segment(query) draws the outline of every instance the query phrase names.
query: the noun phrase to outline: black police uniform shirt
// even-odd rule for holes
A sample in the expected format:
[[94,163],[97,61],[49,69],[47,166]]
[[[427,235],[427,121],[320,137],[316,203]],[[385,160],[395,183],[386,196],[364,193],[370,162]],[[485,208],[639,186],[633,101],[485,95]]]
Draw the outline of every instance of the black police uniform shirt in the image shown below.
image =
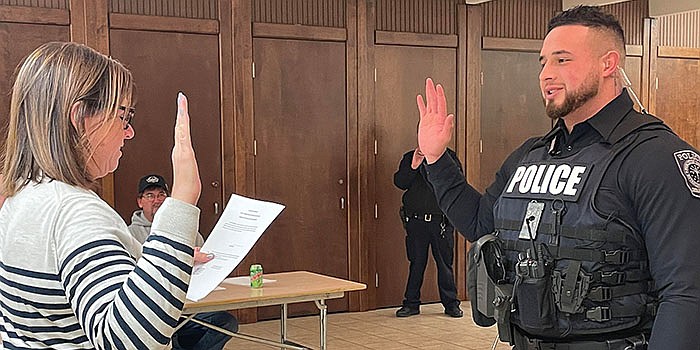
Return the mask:
[[[413,170],[411,166],[413,160],[414,150],[410,150],[404,154],[400,163],[399,168],[394,175],[394,185],[400,189],[405,191],[402,197],[402,202],[407,215],[418,215],[422,216],[426,214],[443,215],[435,197],[434,190],[425,179],[424,170],[419,167]],[[461,171],[461,166],[458,161],[456,153],[451,149],[447,149],[447,153],[456,161]]]
[[[648,349],[700,349],[700,341],[697,336],[700,326],[700,230],[700,157],[695,149],[677,136],[667,132],[659,132],[656,137],[637,146],[622,159],[615,159],[603,177],[596,202],[603,212],[617,212],[622,219],[632,224],[646,247],[651,273],[659,299],[659,305]],[[494,231],[494,204],[516,170],[519,161],[539,138],[532,138],[509,155],[497,173],[494,183],[488,187],[483,195],[465,182],[455,162],[448,156],[443,155],[438,161],[426,167],[427,178],[434,188],[440,206],[457,229],[471,241]],[[576,152],[587,145],[609,139],[622,118],[634,107],[627,93],[623,92],[591,118],[576,125],[569,134],[561,120],[547,136],[553,136],[552,153]]]

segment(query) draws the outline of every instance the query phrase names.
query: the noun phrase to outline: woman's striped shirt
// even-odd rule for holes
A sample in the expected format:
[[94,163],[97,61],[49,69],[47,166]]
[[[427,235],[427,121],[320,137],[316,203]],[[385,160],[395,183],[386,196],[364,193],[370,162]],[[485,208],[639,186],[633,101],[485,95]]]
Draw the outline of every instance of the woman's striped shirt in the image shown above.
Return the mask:
[[143,247],[129,235],[126,224],[114,210],[94,193],[57,181],[47,181],[42,183],[31,183],[14,196],[6,200],[0,212],[0,334],[5,349],[92,349],[166,349],[183,307],[193,261],[193,244],[198,228],[199,208],[169,197],[156,213],[151,234]]

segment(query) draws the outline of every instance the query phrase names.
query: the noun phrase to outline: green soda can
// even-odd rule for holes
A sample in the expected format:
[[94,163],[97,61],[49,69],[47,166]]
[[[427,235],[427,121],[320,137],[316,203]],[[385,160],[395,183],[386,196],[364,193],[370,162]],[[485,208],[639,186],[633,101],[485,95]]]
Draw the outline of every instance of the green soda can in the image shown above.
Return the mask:
[[261,264],[254,264],[250,266],[250,286],[253,288],[262,288],[263,286],[263,269]]

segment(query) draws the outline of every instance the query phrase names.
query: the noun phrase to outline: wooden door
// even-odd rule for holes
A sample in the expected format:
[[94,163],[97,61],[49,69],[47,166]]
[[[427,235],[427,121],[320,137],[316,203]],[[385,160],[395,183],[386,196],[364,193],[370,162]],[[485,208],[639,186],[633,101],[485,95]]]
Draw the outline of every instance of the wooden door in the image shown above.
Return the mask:
[[[692,50],[681,50],[674,56],[674,49],[666,49],[666,55],[658,57],[656,63],[658,82],[658,87],[655,92],[655,108],[654,113],[668,125],[681,137],[696,148],[700,148],[700,49]],[[696,57],[689,55],[693,51],[697,52]],[[685,53],[684,57],[679,57],[681,52]]]
[[496,172],[508,155],[530,137],[543,135],[551,129],[552,123],[545,113],[544,106],[540,91],[538,80],[540,65],[538,60],[539,54],[526,52],[488,51],[484,50],[482,54],[482,64],[483,80],[481,96],[481,148],[480,165],[481,173],[478,183],[472,182],[475,187],[482,191],[494,181]]
[[218,37],[214,35],[171,33],[129,30],[110,30],[110,45],[111,55],[122,62],[131,70],[136,82],[136,113],[133,123],[136,137],[125,142],[121,163],[114,177],[115,208],[129,224],[133,210],[138,209],[136,202],[138,180],[144,175],[151,173],[160,173],[172,186],[172,173],[171,152],[173,144],[173,130],[177,110],[176,101],[178,91],[182,91],[188,96],[193,144],[197,158],[202,184],[202,192],[198,205],[201,209],[200,222],[200,232],[206,238],[216,222],[215,203],[221,208],[222,199],[221,178],[221,124],[219,82],[219,60]]
[[[254,90],[254,134],[256,146],[255,167],[255,197],[284,204],[286,208],[262,236],[254,249],[254,255],[266,272],[305,270],[343,278],[348,278],[348,251],[347,192],[346,61],[345,42],[332,42],[254,38],[253,45],[255,67]],[[290,314],[317,313],[316,307],[311,303],[290,306]],[[348,310],[347,297],[340,300],[332,300],[328,302],[331,312]],[[280,316],[278,308],[259,308],[258,315],[260,319]]]
[[14,84],[15,72],[16,68],[24,58],[35,49],[42,44],[51,41],[70,41],[69,26],[34,24],[8,23],[0,22],[0,139],[4,143],[6,136],[9,119],[10,102],[12,85]]
[[[402,192],[393,185],[393,176],[404,153],[417,147],[417,125],[419,117],[416,101],[417,94],[425,95],[425,78],[432,77],[435,82],[443,85],[448,101],[448,111],[455,114],[456,78],[456,50],[451,48],[439,48],[379,45],[375,49],[376,78],[375,89],[375,128],[377,144],[375,188],[378,207],[376,224],[373,236],[376,241],[376,308],[401,305],[403,299],[408,273],[408,262],[405,245],[405,233],[399,215]],[[439,301],[436,267],[430,256],[425,274],[421,296],[422,303]]]

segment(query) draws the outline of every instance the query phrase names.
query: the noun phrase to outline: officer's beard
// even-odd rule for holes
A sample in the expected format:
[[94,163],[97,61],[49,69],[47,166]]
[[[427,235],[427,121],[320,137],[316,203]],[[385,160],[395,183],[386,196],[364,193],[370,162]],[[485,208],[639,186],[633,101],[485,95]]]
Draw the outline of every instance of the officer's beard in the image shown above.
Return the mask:
[[553,103],[546,104],[546,113],[551,119],[555,120],[561,118],[563,118],[583,105],[598,94],[598,84],[599,80],[595,71],[592,71],[586,78],[578,90],[566,94],[564,102],[560,105]]

